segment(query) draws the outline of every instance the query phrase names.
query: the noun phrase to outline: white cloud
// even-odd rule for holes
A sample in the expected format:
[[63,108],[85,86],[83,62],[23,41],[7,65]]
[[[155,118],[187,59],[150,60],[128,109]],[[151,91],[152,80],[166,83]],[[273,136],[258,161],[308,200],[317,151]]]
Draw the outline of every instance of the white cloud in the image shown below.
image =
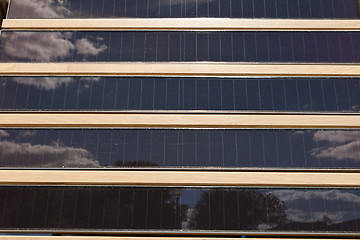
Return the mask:
[[354,141],[349,143],[332,147],[322,148],[321,149],[317,151],[313,150],[309,153],[312,153],[310,154],[318,158],[333,158],[337,160],[344,160],[349,159],[353,160],[358,161],[360,160],[360,155],[359,151],[360,147],[360,141]]
[[21,13],[17,13],[15,17],[30,18],[34,18],[35,15],[37,19],[38,18],[65,18],[63,17],[72,14],[68,8],[69,4],[69,0],[15,0],[10,2],[13,9],[22,9]]
[[41,61],[50,61],[65,57],[69,55],[74,48],[74,46],[69,39],[72,35],[71,33],[53,32],[42,33],[34,32],[13,32],[2,35],[5,40],[3,42],[3,49],[7,55],[26,60]]
[[2,154],[3,166],[14,166],[14,161],[16,161],[16,166],[25,166],[29,165],[37,167],[100,167],[99,162],[94,159],[93,158],[91,153],[85,149],[81,148],[76,148],[72,147],[64,146],[57,142],[50,145],[39,145],[41,144],[32,145],[29,143],[16,143],[12,141],[0,141],[0,151]]
[[287,214],[287,219],[294,222],[311,222],[322,221],[324,220],[324,216],[326,216],[334,223],[339,223],[344,221],[343,215],[347,212],[339,211],[327,211],[326,214],[323,212],[318,212],[314,211],[310,212],[297,209],[291,209],[286,212]]
[[36,132],[34,131],[24,131],[20,133],[20,136],[24,138],[31,137],[31,136],[35,136],[36,134]]
[[74,78],[70,77],[49,77],[33,78],[29,77],[25,78],[21,77],[14,77],[13,80],[18,83],[25,85],[30,85],[35,87],[39,89],[50,90],[52,90],[62,86],[70,83],[74,81]]
[[313,137],[314,141],[326,141],[332,143],[343,143],[355,140],[357,140],[357,132],[351,131],[346,132],[340,131],[317,131],[314,135]]
[[0,137],[5,137],[10,136],[10,134],[3,130],[0,130]]
[[[25,77],[27,78],[21,77],[13,77],[12,80],[20,84],[33,86],[34,87],[38,89],[47,90],[53,90],[62,86],[65,85],[72,83],[75,81],[75,77]],[[81,77],[80,80],[81,81],[85,82],[85,88],[88,83],[88,82],[101,80],[101,78],[99,77]]]
[[107,46],[106,45],[102,45],[98,47],[98,48],[94,46],[94,44],[87,39],[86,38],[82,38],[82,39],[76,41],[75,47],[76,45],[76,50],[78,53],[86,56],[87,55],[97,55],[101,52],[105,51],[107,48]]
[[[197,3],[198,5],[210,2],[213,2],[217,0],[187,0],[186,2],[188,6],[192,3]],[[174,5],[179,5],[181,4],[185,2],[182,0],[171,0],[171,4]],[[169,4],[169,3],[165,1],[161,1],[161,4],[164,5],[168,6]]]
[[309,190],[311,191],[289,190],[281,190],[277,191],[271,192],[276,196],[282,201],[292,201],[296,200],[298,201],[314,199],[319,198],[327,200],[332,200],[350,202],[360,203],[360,196],[347,192],[342,192],[338,190],[321,191],[317,191]]
[[356,161],[360,161],[360,140],[357,135],[357,132],[350,131],[346,132],[334,131],[319,131],[314,134],[313,139],[314,141],[323,142],[328,142],[330,146],[326,147],[322,147],[319,149],[315,148],[310,150],[311,155],[317,158],[332,158],[336,160],[343,160],[350,159]]
[[[286,212],[288,220],[298,222],[309,222],[322,221],[325,215],[331,219],[335,223],[350,220],[346,215],[350,212],[353,213],[353,205],[360,205],[360,196],[354,194],[349,192],[342,192],[338,190],[318,191],[308,190],[310,191],[290,190],[276,190],[271,193],[286,203],[287,208],[288,208]],[[327,204],[332,203],[336,203],[336,206],[341,206],[341,209],[325,208],[325,201]],[[308,205],[307,206],[308,211],[303,209],[304,205]],[[309,200],[311,200],[311,209],[310,204]]]

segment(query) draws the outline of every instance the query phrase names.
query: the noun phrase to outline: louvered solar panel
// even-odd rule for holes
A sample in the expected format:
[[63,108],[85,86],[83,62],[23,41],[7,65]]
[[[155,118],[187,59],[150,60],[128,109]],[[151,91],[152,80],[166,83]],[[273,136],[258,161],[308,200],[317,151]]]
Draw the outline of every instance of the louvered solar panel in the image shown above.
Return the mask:
[[136,18],[175,18],[208,17],[243,18],[320,18],[324,19],[328,18],[351,19],[358,18],[357,5],[356,0],[267,0],[164,0],[79,0],[57,1],[33,0],[11,0],[9,18],[121,18],[125,17]]
[[191,167],[201,168],[208,167],[233,168],[323,168],[360,168],[360,132],[355,130],[263,130],[205,130],[172,130],[150,129],[104,129],[100,130],[92,129],[47,129],[43,130],[27,129],[2,129],[0,133],[0,167],[5,168],[99,168],[105,167],[112,168],[159,168],[166,167],[170,168]]
[[198,61],[249,62],[295,62],[318,63],[360,63],[360,32],[252,32],[241,31],[237,32],[158,32],[154,31],[150,32],[70,32],[2,31],[0,42],[2,53],[0,57],[0,62],[94,62],[98,61],[105,62],[132,61]]
[[261,78],[214,78],[164,77],[160,78],[146,77],[0,77],[0,109],[5,110],[202,110],[273,111],[314,112],[318,111],[331,112],[360,112],[360,80],[356,78],[281,78],[277,77]]
[[250,188],[209,188],[113,187],[45,187],[0,186],[0,230],[4,231],[9,230],[36,231],[45,230],[53,232],[80,232],[88,230],[95,232],[154,232],[163,231],[187,233],[205,230],[209,233],[218,231],[222,232],[243,233],[251,232],[256,233],[292,233],[296,232],[321,233],[357,233],[360,229],[360,191],[356,189],[298,189],[276,188],[272,189]]

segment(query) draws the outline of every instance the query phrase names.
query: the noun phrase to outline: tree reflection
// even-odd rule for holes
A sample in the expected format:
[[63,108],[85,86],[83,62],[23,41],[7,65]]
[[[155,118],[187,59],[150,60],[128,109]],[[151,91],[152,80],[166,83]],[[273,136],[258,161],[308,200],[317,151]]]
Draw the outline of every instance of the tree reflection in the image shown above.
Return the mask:
[[285,212],[286,208],[285,203],[281,201],[277,197],[272,194],[254,190],[212,190],[210,191],[203,191],[200,200],[195,207],[190,222],[190,228],[194,229],[211,230],[256,230],[262,227],[270,228],[276,226],[284,225],[286,218]]
[[3,222],[0,221],[0,227],[8,229],[20,228],[29,229],[38,228],[51,229],[116,229],[123,230],[130,229],[137,230],[160,229],[181,229],[181,224],[186,218],[187,205],[180,204],[181,190],[160,188],[137,188],[125,187],[120,189],[109,187],[96,188],[92,187],[65,188],[55,187],[47,188],[17,187],[11,187],[7,189],[0,189],[0,209],[5,211],[0,213],[3,217]]

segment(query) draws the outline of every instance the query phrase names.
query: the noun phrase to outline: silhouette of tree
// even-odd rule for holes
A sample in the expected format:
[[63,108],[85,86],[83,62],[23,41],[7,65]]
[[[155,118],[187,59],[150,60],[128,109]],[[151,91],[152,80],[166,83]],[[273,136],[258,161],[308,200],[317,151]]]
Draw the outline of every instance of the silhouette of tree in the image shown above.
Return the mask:
[[284,202],[280,201],[277,197],[270,193],[264,193],[260,191],[252,190],[213,190],[209,191],[203,191],[200,200],[195,207],[190,221],[190,229],[209,230],[257,230],[261,224],[265,224],[267,228],[268,228],[285,224],[286,216],[285,212],[286,207]]

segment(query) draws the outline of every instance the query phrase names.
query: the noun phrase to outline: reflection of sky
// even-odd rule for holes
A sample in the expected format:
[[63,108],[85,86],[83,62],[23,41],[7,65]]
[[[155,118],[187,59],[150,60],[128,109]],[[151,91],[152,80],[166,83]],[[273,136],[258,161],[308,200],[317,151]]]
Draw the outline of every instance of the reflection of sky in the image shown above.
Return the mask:
[[[314,153],[329,152],[335,145],[341,148],[347,148],[341,143],[334,143],[330,146],[327,141],[316,141],[314,136],[326,135],[327,132],[309,130],[294,132],[285,130],[195,130],[63,130],[0,130],[0,165],[11,167],[51,167],[55,168],[62,167],[85,167],[96,168],[102,166],[115,166],[120,167],[124,164],[128,166],[207,167],[258,167],[303,168],[358,168],[360,164],[359,158],[353,158],[359,155],[360,150],[352,148],[347,150],[347,154],[342,156],[335,152],[328,156],[320,156]],[[356,131],[339,131],[333,134],[342,136],[357,144],[359,139]]]
[[31,0],[11,0],[10,18],[95,18],[128,17],[206,17],[264,18],[357,18],[356,5],[356,0],[344,0],[340,1],[332,0],[317,0],[309,1],[287,0],[273,0],[270,4],[266,4],[264,0],[135,0]]
[[[356,63],[360,61],[360,52],[353,50],[360,48],[360,35],[356,32],[250,32],[243,31],[237,32],[157,32],[142,31],[126,32],[117,31],[111,32],[40,32],[2,31],[1,48],[4,53],[0,57],[1,62],[79,62],[86,61],[90,62],[149,61],[213,61],[236,62],[240,61],[257,62],[294,62],[337,63]],[[321,42],[325,44],[316,44]]]
[[186,205],[190,208],[194,208],[199,200],[201,199],[202,191],[196,191],[186,190],[182,190],[181,193],[181,204],[185,204]]

